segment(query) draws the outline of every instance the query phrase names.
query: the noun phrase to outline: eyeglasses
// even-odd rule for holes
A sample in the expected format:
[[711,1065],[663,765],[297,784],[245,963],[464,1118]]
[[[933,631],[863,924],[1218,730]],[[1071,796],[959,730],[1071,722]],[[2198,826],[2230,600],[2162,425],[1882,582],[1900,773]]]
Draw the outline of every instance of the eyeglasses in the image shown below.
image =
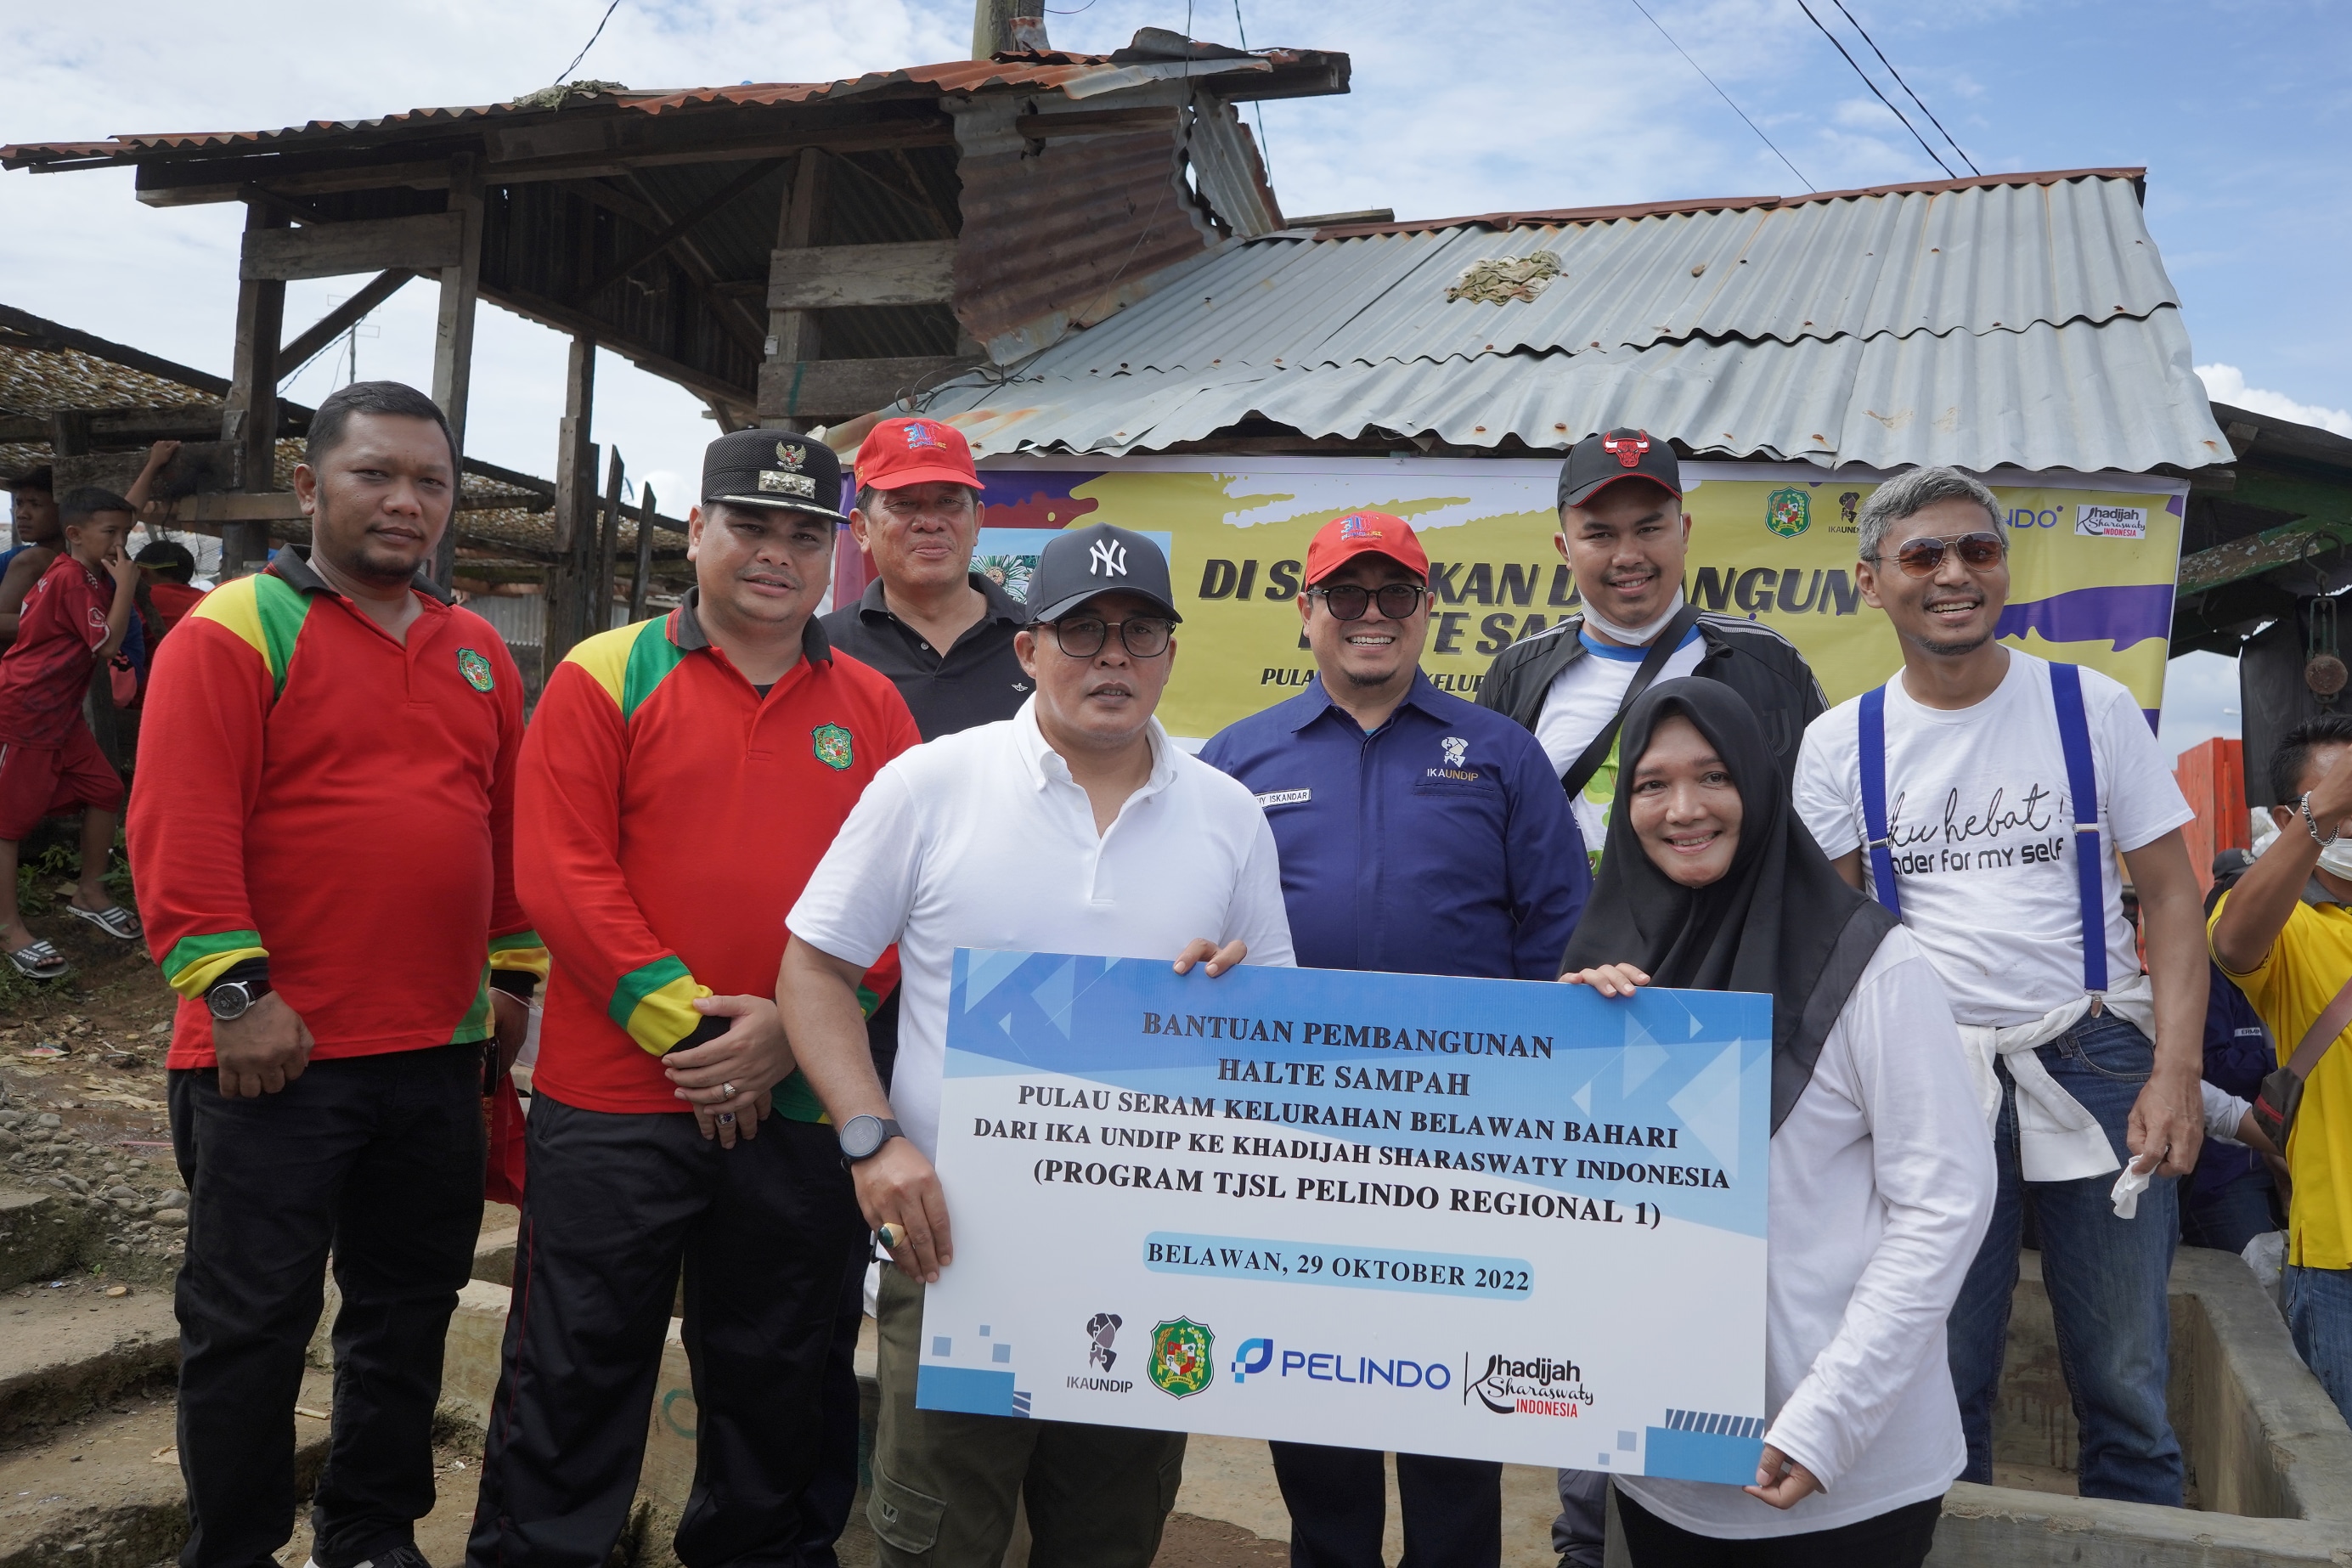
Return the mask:
[[1949,541],[1935,537],[1919,537],[1906,541],[1894,552],[1894,559],[1908,575],[1922,578],[1931,576],[1942,567],[1948,551],[1956,551],[1963,565],[1974,572],[1984,572],[2000,563],[2006,555],[2006,541],[1997,533],[1977,531]]
[[1047,623],[1061,652],[1076,658],[1091,658],[1101,652],[1114,629],[1129,655],[1138,658],[1153,658],[1168,650],[1172,636],[1172,622],[1160,617],[1133,617],[1118,623],[1108,623],[1096,617],[1078,617]]
[[1344,622],[1360,621],[1375,603],[1382,617],[1395,622],[1408,619],[1420,606],[1428,590],[1421,584],[1392,583],[1381,586],[1376,592],[1356,584],[1341,584],[1307,589],[1309,597],[1321,596],[1332,618]]

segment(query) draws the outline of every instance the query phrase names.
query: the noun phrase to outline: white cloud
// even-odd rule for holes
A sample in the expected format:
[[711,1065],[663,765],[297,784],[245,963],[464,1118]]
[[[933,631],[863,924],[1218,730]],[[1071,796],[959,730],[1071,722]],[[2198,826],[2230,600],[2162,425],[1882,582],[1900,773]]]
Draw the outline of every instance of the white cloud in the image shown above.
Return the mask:
[[2195,366],[2210,399],[2254,412],[2319,427],[2352,438],[2352,411],[2303,404],[2284,395],[2248,385],[2239,368],[2223,363]]

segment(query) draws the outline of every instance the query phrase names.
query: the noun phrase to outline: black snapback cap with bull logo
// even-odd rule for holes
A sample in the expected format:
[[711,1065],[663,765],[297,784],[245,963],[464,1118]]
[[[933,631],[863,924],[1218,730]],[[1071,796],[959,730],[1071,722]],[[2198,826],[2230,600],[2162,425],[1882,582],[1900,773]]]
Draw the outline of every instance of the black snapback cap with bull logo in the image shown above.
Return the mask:
[[1559,479],[1558,507],[1581,507],[1611,484],[1628,479],[1643,479],[1658,484],[1679,500],[1683,495],[1678,461],[1667,439],[1641,429],[1620,428],[1591,435],[1576,444],[1564,462]]

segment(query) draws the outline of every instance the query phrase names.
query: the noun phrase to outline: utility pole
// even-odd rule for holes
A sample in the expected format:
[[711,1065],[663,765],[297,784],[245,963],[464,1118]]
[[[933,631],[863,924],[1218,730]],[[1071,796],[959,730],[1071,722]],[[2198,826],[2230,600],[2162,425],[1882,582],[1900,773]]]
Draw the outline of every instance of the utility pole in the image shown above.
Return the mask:
[[1041,0],[975,0],[972,58],[983,60],[997,53],[1018,51],[1044,52],[1050,49]]

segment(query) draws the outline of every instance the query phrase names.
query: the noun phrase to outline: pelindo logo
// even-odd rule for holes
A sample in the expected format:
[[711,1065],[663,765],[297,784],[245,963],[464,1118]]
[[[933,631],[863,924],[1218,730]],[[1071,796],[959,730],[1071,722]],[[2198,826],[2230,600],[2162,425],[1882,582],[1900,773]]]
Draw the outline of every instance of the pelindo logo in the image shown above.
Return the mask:
[[1270,1338],[1254,1338],[1244,1342],[1230,1366],[1235,1384],[1272,1369],[1275,1375],[1365,1386],[1385,1384],[1399,1388],[1423,1388],[1441,1391],[1452,1386],[1453,1370],[1444,1363],[1421,1363],[1402,1357],[1384,1361],[1346,1353],[1278,1349]]

